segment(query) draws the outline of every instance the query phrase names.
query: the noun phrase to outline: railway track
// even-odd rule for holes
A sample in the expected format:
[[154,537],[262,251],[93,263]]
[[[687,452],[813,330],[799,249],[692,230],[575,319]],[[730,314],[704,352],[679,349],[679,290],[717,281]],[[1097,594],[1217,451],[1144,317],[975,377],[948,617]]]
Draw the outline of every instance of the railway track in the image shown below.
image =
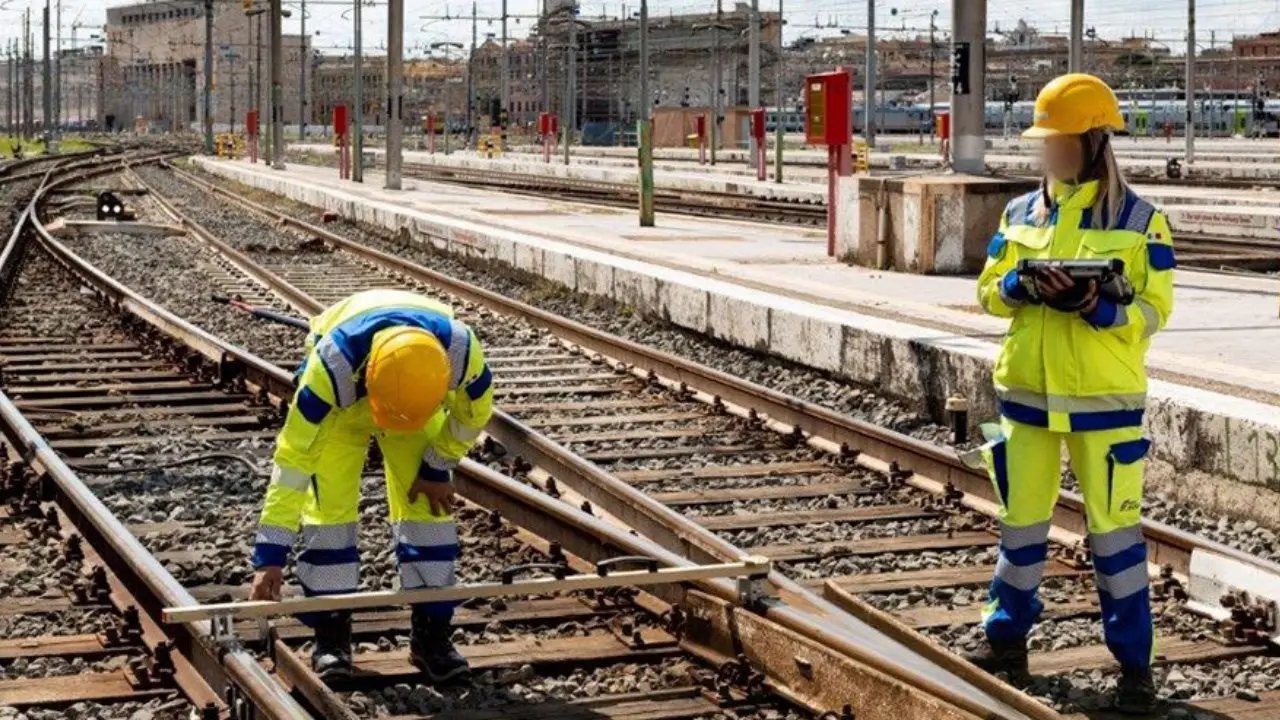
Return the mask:
[[[4,361],[0,418],[11,454],[2,489],[8,504],[0,515],[0,581],[17,590],[0,605],[0,623],[22,637],[0,639],[0,706],[38,715],[42,709],[75,717],[454,717],[685,718],[800,718],[816,716],[818,697],[771,683],[732,653],[734,638],[727,628],[686,627],[678,608],[699,602],[725,610],[721,585],[695,585],[709,595],[691,601],[692,589],[520,598],[463,605],[453,637],[479,674],[472,686],[424,687],[406,657],[408,613],[396,610],[356,614],[357,676],[343,685],[327,687],[312,674],[304,657],[308,632],[292,620],[277,622],[265,638],[256,624],[237,623],[235,638],[211,638],[206,623],[163,627],[154,621],[160,607],[244,597],[251,572],[247,561],[281,403],[290,394],[291,374],[161,308],[77,257],[36,218],[18,228],[24,260],[9,276],[10,300],[0,310],[0,356]],[[487,502],[460,511],[461,581],[494,580],[514,564],[533,561],[592,572],[596,560],[639,554],[676,564],[689,562],[475,463],[463,463],[462,490]],[[372,482],[362,507],[361,553],[371,560],[364,586],[384,589],[395,582],[379,482]],[[226,266],[188,245],[197,264],[177,268],[205,273],[209,283],[235,283]],[[88,253],[96,240],[119,244],[138,238],[112,233],[66,238]],[[560,532],[574,543],[563,547],[516,524]],[[790,644],[820,660],[825,647]],[[95,182],[124,183],[120,175]],[[296,343],[275,341],[268,351]],[[243,318],[223,317],[228,328]],[[71,208],[63,220],[80,220]]]
[[[892,628],[901,641],[979,682],[989,682],[940,649],[963,650],[977,642],[976,621],[995,557],[988,481],[959,463],[953,454],[604,334],[426,269],[434,258],[420,249],[364,237],[359,243],[239,198],[239,202],[267,221],[293,228],[293,236],[237,231],[254,242],[226,238],[220,253],[259,286],[271,289],[279,306],[308,314],[358,288],[397,286],[437,295],[467,309],[489,348],[509,422],[491,425],[491,434],[518,457],[509,467],[542,492],[618,516],[671,548],[714,556],[732,544],[776,559],[796,589],[820,593],[862,619]],[[1260,705],[1280,700],[1280,668],[1266,643],[1254,642],[1271,627],[1240,613],[1234,624],[1218,625],[1187,612],[1178,578],[1187,576],[1193,552],[1216,552],[1274,574],[1276,565],[1151,522],[1146,529],[1153,562],[1167,566],[1158,588],[1157,623],[1164,639],[1158,660],[1166,693],[1198,710],[1254,718]],[[1027,691],[1063,711],[1093,712],[1104,703],[1111,659],[1099,638],[1092,574],[1078,545],[1057,545],[1045,588],[1049,616],[1034,638],[1040,680]],[[211,219],[193,200],[228,192],[184,176],[196,194],[174,194],[177,204],[202,222]],[[1084,530],[1079,498],[1067,496],[1057,522],[1068,539]],[[1218,684],[1217,676],[1275,678],[1256,688]],[[659,503],[680,518],[673,533],[670,516],[651,508]],[[1006,688],[993,691],[1013,703],[1020,697]],[[1209,676],[1200,687],[1186,681],[1188,674]],[[206,231],[196,231],[207,243],[220,244]]]

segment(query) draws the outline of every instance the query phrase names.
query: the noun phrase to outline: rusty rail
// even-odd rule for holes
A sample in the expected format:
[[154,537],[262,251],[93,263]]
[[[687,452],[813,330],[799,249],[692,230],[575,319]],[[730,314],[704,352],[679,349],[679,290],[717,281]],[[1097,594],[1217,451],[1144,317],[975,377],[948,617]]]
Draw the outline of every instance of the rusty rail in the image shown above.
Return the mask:
[[[57,503],[152,618],[166,605],[196,602],[183,586],[151,555],[45,441],[4,394],[0,392],[0,431],[25,461],[50,481]],[[182,674],[190,682],[208,683],[214,697],[227,698],[233,705],[243,699],[266,717],[281,720],[310,717],[285,689],[264,670],[250,653],[236,645],[218,645],[211,637],[206,622],[169,627],[174,644],[182,654],[181,665],[191,670]],[[50,190],[120,169],[110,161],[87,168],[80,162],[49,170],[20,218],[19,223],[4,250],[0,270],[9,270],[20,258],[24,238],[31,232],[41,243],[53,243],[37,216],[40,203]],[[118,305],[151,323],[160,318],[172,328],[184,328],[194,337],[199,337],[199,330],[153,306],[151,317],[139,311],[150,305],[117,284]],[[160,153],[143,156],[139,161],[158,161]],[[89,283],[93,278],[80,274]]]

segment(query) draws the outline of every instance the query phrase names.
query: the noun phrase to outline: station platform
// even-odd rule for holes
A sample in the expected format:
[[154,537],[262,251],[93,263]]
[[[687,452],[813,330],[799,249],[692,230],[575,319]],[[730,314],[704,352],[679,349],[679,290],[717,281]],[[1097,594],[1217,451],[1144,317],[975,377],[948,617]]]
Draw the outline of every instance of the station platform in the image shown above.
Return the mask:
[[[1266,190],[1206,188],[1193,186],[1141,185],[1134,185],[1139,193],[1165,211],[1176,231],[1258,240],[1280,240],[1280,191]],[[753,171],[743,164],[726,161],[715,166],[655,161],[655,186],[662,189],[741,195],[771,200],[819,204],[826,204],[826,173],[813,168],[786,168],[785,183],[756,179]],[[573,156],[571,165],[565,166],[560,157],[547,164],[541,157],[523,153],[508,153],[503,158],[486,159],[472,152],[457,151],[448,155],[421,151],[404,151],[405,163],[547,176],[620,184],[634,184],[639,181],[633,149],[623,149],[630,154],[627,158],[608,156]],[[333,155],[333,146],[306,145],[294,149],[321,155]],[[371,149],[379,159],[385,152],[381,149]],[[773,176],[772,167],[767,174]]]
[[[640,228],[633,211],[406,179],[400,192],[385,190],[380,172],[367,171],[363,185],[340,180],[334,168],[298,165],[279,171],[242,161],[196,158],[195,163],[213,173],[390,230],[407,229],[414,241],[528,271],[583,293],[607,296],[639,310],[741,346],[763,350],[910,399],[937,416],[949,394],[968,397],[976,420],[995,414],[989,373],[1007,322],[983,315],[975,303],[973,278],[903,275],[844,265],[825,256],[825,231],[660,214],[656,228]],[[1177,270],[1177,307],[1169,327],[1157,336],[1149,358],[1152,371],[1148,425],[1161,458],[1177,472],[1200,470],[1255,490],[1275,486],[1280,475],[1280,375],[1274,368],[1280,347],[1279,280]],[[1250,496],[1235,494],[1232,504],[1256,502]]]

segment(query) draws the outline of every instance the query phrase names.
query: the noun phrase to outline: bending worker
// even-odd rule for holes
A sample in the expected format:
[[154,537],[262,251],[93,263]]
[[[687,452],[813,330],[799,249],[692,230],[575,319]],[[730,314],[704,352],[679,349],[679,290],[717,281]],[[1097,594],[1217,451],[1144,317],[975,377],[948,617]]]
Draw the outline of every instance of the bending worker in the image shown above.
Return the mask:
[[[458,545],[456,526],[451,514],[454,491],[451,473],[475,441],[492,413],[492,377],[475,334],[443,305],[410,292],[375,290],[354,294],[312,319],[307,358],[299,372],[298,387],[277,441],[274,466],[254,545],[253,599],[279,599],[283,581],[283,568],[301,528],[302,551],[295,572],[306,596],[355,592],[359,581],[358,527],[361,476],[370,439],[376,438],[384,460],[390,519],[402,590],[453,585]],[[436,683],[466,673],[469,667],[450,642],[453,604],[428,604],[413,606],[410,661]],[[316,630],[312,666],[322,678],[342,677],[351,673],[351,612],[328,612],[299,618]]]
[[[1155,708],[1156,696],[1150,669],[1153,651],[1146,548],[1140,525],[1144,459],[1151,445],[1142,428],[1147,381],[1144,362],[1152,335],[1165,325],[1172,309],[1174,255],[1166,217],[1127,187],[1116,164],[1110,137],[1125,126],[1113,91],[1097,77],[1072,73],[1051,81],[1036,98],[1034,124],[1022,136],[1042,140],[1046,174],[1040,188],[1007,204],[977,288],[980,304],[989,314],[1012,319],[993,373],[1001,415],[1000,428],[984,428],[990,442],[982,450],[1001,504],[999,558],[983,617],[989,645],[970,659],[984,669],[1026,679],[1028,666],[1026,638],[1043,607],[1037,596],[1046,561],[1050,523],[1060,486],[1062,442],[1084,497],[1106,643],[1122,668],[1115,705],[1124,712],[1143,713]],[[1068,272],[1056,268],[1034,275],[1017,271],[1020,259],[1122,259],[1125,277],[1115,280],[1133,300],[1117,302],[1093,280],[1077,282]]]

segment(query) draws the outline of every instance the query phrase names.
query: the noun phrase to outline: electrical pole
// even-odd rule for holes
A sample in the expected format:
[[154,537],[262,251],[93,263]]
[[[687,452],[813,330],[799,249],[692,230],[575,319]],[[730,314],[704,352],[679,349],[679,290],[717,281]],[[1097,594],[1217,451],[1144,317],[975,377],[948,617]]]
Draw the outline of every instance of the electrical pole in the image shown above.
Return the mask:
[[935,72],[936,48],[935,40],[937,9],[930,14],[930,31],[929,80],[929,116],[931,143],[936,142],[936,123]]
[[868,0],[868,25],[866,43],[866,69],[864,83],[864,106],[865,123],[864,134],[868,154],[875,147],[875,103],[876,71],[875,0]]
[[783,37],[785,26],[783,11],[783,0],[778,0],[778,37],[777,56],[775,60],[776,105],[775,138],[775,182],[782,183],[784,166],[783,155],[783,147],[785,134],[783,109],[785,101],[783,77],[784,51],[785,47]]
[[205,24],[204,73],[203,106],[204,152],[209,155],[214,153],[213,141],[213,124],[211,94],[213,79],[213,0],[205,0],[204,4]]
[[981,174],[985,169],[985,126],[984,122],[985,74],[985,33],[987,14],[987,0],[952,0],[952,92],[951,109],[953,128],[951,150],[953,170],[960,173]]
[[1194,113],[1195,90],[1194,86],[1195,78],[1195,0],[1188,0],[1188,25],[1187,38],[1185,92],[1186,100],[1186,155],[1185,160],[1188,165],[1194,163],[1194,142],[1195,136]]
[[1084,18],[1084,0],[1071,0],[1068,72],[1073,73],[1082,73]]
[[56,149],[49,144],[53,142],[52,133],[52,79],[50,55],[51,8],[48,0],[46,0],[42,13],[43,33],[42,94],[42,109],[43,131],[46,147],[46,151],[51,153]]
[[541,112],[550,112],[550,104],[549,83],[550,73],[548,36],[550,25],[550,19],[547,12],[547,0],[542,0],[542,8],[540,20],[541,26],[539,36],[541,65],[540,82]]
[[723,16],[722,5],[722,0],[717,0],[716,15],[714,27],[714,35],[711,104],[710,139],[710,150],[709,159],[712,166],[716,166],[717,156],[717,149],[720,139],[720,109],[719,101],[722,84],[721,65],[720,28]]
[[354,48],[353,70],[354,74],[353,131],[352,145],[353,151],[353,160],[351,170],[351,178],[353,182],[363,182],[363,122],[364,112],[362,42],[362,22],[361,9],[363,0],[353,0]]
[[61,39],[61,14],[62,4],[61,0],[57,0],[56,7],[54,35],[54,61],[53,114],[53,132],[55,136],[60,133],[62,113],[62,102],[61,98],[62,84]]
[[[749,46],[748,51],[748,104],[752,110],[760,107],[761,57],[760,49],[761,33],[759,7],[759,0],[752,0],[749,22],[748,35]],[[750,144],[750,167],[755,168],[760,162],[760,150],[756,136],[752,132]]]
[[652,134],[649,120],[651,104],[648,96],[649,90],[648,80],[649,54],[648,0],[640,0],[639,52],[641,61],[640,74],[640,116],[637,123],[640,169],[640,194],[639,223],[641,227],[654,227],[654,200]]
[[509,59],[508,36],[508,13],[507,0],[502,0],[501,9],[502,14],[501,25],[501,55],[500,106],[499,117],[492,119],[500,125],[503,150],[506,145],[507,124],[506,119],[509,115]]
[[563,129],[564,161],[565,166],[570,165],[571,151],[571,141],[574,133],[576,100],[575,87],[576,76],[577,14],[577,7],[576,0],[571,0],[569,11],[569,40],[566,49],[567,58],[566,63],[566,85]]
[[306,30],[306,0],[301,0],[300,12],[301,16],[301,24],[299,49],[300,67],[299,90],[299,142],[306,142],[307,109],[306,92],[306,71],[311,59],[309,51],[309,40]]
[[391,190],[401,190],[401,176],[403,141],[402,108],[403,68],[404,6],[404,0],[388,0],[387,80],[387,97],[386,102],[387,112],[385,188]]
[[272,129],[271,127],[272,144],[271,151],[273,159],[272,168],[279,170],[284,169],[283,104],[282,65],[283,65],[282,30],[283,12],[282,0],[271,0],[270,6],[271,58],[271,82],[272,86],[271,107]]
[[474,113],[476,101],[475,75],[474,70],[477,45],[477,25],[478,19],[476,2],[473,1],[472,12],[472,40],[470,52],[468,56],[468,78],[467,107],[468,145],[472,143],[475,130],[475,118]]

